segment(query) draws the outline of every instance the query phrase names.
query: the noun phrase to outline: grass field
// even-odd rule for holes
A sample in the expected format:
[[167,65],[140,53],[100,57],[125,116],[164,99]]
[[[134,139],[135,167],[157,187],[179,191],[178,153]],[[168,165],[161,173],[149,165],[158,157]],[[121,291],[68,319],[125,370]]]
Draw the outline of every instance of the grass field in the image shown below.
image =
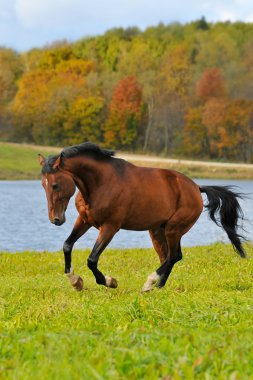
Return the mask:
[[74,252],[73,259],[75,271],[83,277],[86,289],[79,293],[73,290],[63,272],[63,258],[61,253],[33,253],[1,254],[0,299],[0,379],[61,379],[92,379],[153,379],[169,380],[188,379],[253,379],[253,245],[247,245],[248,259],[244,260],[237,256],[228,245],[219,244],[211,246],[183,249],[184,259],[176,265],[165,288],[142,294],[141,289],[148,275],[159,265],[156,255],[150,249],[109,250],[102,255],[99,266],[106,274],[115,276],[120,284],[116,290],[97,286],[93,277],[85,265],[88,252]]
[[60,149],[48,149],[44,147],[38,147],[30,146],[19,144],[0,143],[0,180],[6,180],[35,179],[39,179],[41,176],[40,171],[41,173],[40,167],[38,161],[38,153],[46,155],[52,154],[56,154]]
[[[40,153],[46,156],[50,154],[56,154],[60,152],[61,148],[45,147],[30,145],[7,143],[0,142],[0,180],[40,179],[41,175],[37,155]],[[152,157],[153,161],[149,162],[145,160],[146,156],[144,156],[142,161],[138,155],[126,155],[129,160],[135,164],[143,166],[150,166],[177,170],[187,175],[192,178],[241,179],[253,179],[253,166],[243,167],[232,166],[230,165],[221,167],[219,166],[215,166],[215,163],[210,163],[210,167],[203,164],[194,162],[185,164],[180,161],[176,162],[172,160],[169,162],[162,161],[158,157],[156,162],[156,158]]]

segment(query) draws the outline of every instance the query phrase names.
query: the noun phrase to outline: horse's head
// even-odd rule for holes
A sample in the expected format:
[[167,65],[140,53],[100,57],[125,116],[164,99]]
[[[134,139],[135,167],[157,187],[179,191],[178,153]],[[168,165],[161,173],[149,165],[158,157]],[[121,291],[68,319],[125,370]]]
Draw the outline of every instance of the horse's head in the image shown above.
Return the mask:
[[50,156],[46,158],[39,154],[39,161],[42,168],[42,185],[45,189],[48,205],[48,210],[49,220],[54,224],[58,226],[62,225],[66,220],[65,216],[65,212],[67,208],[70,198],[74,195],[75,191],[75,183],[70,175],[53,167],[57,157],[55,156]]

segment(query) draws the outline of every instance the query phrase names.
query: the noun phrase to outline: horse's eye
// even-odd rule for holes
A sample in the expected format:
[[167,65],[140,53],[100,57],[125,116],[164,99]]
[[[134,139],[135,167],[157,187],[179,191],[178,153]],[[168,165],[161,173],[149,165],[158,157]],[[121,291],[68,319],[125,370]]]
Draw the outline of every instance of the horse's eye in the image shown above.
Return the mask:
[[55,184],[52,184],[52,189],[55,191],[59,191],[59,185],[57,183],[53,183]]

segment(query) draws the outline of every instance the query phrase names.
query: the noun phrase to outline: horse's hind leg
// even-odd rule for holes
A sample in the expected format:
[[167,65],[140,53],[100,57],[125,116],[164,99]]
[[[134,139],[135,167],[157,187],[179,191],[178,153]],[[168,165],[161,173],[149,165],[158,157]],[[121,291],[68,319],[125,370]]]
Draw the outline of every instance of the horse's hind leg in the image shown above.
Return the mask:
[[[176,262],[182,259],[182,255],[180,243],[180,236],[174,235],[167,236],[169,235],[165,230],[164,234],[164,238],[166,245],[167,251],[165,251],[165,244],[163,241],[163,245],[160,245],[158,255],[159,253],[160,260],[162,265],[157,269],[157,271],[148,276],[147,280],[143,287],[143,291],[148,291],[152,290],[154,285],[158,287],[163,287],[165,284],[171,272],[173,267]],[[162,261],[159,252],[163,252]]]
[[165,229],[164,227],[160,227],[155,229],[149,230],[149,232],[154,248],[158,255],[161,263],[162,264],[166,261],[168,253],[168,247],[165,235]]
[[168,252],[166,260],[162,264],[156,271],[149,276],[146,282],[143,287],[143,291],[148,291],[152,290],[154,285],[158,287],[163,287],[165,284],[171,272],[173,267],[176,262],[182,259],[182,255],[180,243],[181,237],[193,226],[199,215],[197,208],[195,213],[188,209],[182,208],[175,213],[172,218],[166,223],[165,230],[165,235],[168,247]]
[[159,278],[156,284],[157,287],[162,287],[165,285],[168,278],[173,268],[174,264],[182,259],[182,253],[181,249],[180,238],[178,240],[178,237],[173,235],[168,238],[169,251],[169,255],[167,259],[156,272],[158,274]]

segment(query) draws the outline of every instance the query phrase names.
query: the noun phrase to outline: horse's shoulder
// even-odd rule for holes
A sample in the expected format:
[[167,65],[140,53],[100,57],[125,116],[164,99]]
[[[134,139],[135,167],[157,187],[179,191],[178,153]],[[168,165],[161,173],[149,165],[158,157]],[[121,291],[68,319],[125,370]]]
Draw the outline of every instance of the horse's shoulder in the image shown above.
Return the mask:
[[75,198],[75,203],[77,210],[81,208],[81,207],[85,207],[86,206],[85,201],[80,191],[78,191]]

